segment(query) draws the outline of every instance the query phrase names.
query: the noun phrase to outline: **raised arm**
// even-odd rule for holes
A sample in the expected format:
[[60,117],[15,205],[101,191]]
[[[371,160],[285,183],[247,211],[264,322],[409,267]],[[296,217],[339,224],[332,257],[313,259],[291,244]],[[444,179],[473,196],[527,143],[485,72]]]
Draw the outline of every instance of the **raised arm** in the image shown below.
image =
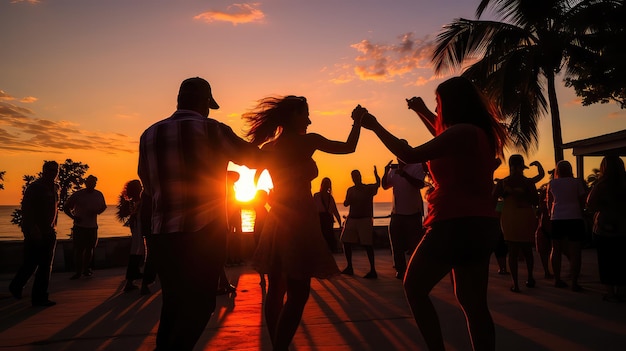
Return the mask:
[[387,190],[388,189],[391,187],[388,183],[388,181],[389,173],[391,169],[391,165],[393,161],[394,160],[390,160],[384,169],[384,172],[381,183],[383,189]]
[[353,120],[352,128],[345,142],[330,140],[318,134],[314,133],[307,134],[306,139],[309,146],[313,151],[318,150],[328,153],[335,154],[347,154],[355,151],[360,134],[361,120],[362,116],[368,111],[359,105],[352,111],[351,117]]
[[545,171],[541,164],[537,161],[534,161],[530,163],[530,166],[536,166],[538,174],[535,177],[531,178],[530,178],[532,182],[536,184],[537,183],[543,179],[545,175]]
[[432,113],[426,106],[422,98],[420,97],[413,97],[409,99],[406,99],[409,110],[410,109],[417,113],[420,118],[431,134],[434,136],[436,135],[435,120],[436,122],[436,114]]
[[377,171],[377,168],[374,164],[374,176],[376,181],[375,186],[376,184],[376,188],[380,187],[381,181],[381,179]]
[[363,127],[372,130],[389,150],[400,159],[406,163],[418,163],[428,161],[434,159],[458,154],[459,152],[473,147],[476,140],[476,133],[478,133],[478,127],[468,124],[457,124],[448,128],[433,139],[421,145],[414,148],[409,145],[404,141],[396,137],[386,130],[377,120],[373,115],[367,113],[362,120]]

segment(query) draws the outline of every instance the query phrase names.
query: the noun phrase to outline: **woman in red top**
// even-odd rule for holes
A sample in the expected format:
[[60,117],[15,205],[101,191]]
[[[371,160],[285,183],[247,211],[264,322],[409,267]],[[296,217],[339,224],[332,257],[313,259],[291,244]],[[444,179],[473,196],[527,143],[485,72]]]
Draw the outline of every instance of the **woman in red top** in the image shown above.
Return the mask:
[[404,280],[404,289],[417,324],[430,350],[445,350],[438,316],[429,296],[430,291],[447,273],[452,272],[457,298],[465,314],[474,350],[495,350],[494,324],[487,306],[487,291],[489,260],[498,236],[499,224],[492,195],[493,173],[501,162],[503,146],[507,138],[498,116],[475,86],[466,78],[454,77],[440,84],[436,90],[437,116],[428,110],[420,97],[407,100],[410,109],[415,110],[435,138],[417,147],[410,147],[381,126],[373,115],[367,114],[362,119],[362,126],[374,131],[387,148],[406,163],[427,162],[435,188],[428,196],[428,214],[424,222],[427,232],[411,258]]

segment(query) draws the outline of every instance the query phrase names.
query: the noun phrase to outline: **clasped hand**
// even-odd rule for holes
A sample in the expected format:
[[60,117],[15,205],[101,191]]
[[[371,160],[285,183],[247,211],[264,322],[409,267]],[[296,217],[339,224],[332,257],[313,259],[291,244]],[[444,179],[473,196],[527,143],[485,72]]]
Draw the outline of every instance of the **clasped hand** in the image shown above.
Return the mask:
[[360,105],[356,106],[352,113],[352,118],[356,125],[362,126],[368,129],[372,129],[376,122],[376,118],[368,112],[368,110]]

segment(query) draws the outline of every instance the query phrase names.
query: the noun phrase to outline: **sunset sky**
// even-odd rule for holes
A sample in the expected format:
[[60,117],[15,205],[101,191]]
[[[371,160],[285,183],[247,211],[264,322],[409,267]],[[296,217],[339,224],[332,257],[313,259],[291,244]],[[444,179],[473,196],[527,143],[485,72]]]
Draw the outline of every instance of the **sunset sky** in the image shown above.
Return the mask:
[[[210,82],[221,109],[212,111],[210,116],[229,125],[240,135],[244,127],[240,116],[260,98],[270,95],[303,95],[309,100],[312,124],[308,129],[332,139],[345,140],[351,128],[350,112],[357,103],[365,106],[393,133],[417,146],[431,138],[414,113],[407,109],[405,98],[421,95],[432,110],[435,106],[434,88],[450,75],[435,77],[429,60],[434,38],[444,25],[459,17],[473,18],[479,0],[331,0],[308,0],[237,2],[219,0],[203,1],[174,1],[4,0],[0,5],[0,169],[5,171],[5,189],[0,191],[0,205],[20,204],[23,175],[39,173],[43,160],[55,160],[61,163],[67,158],[90,165],[88,173],[99,177],[98,186],[109,204],[114,204],[125,181],[136,178],[139,135],[151,124],[170,115],[175,110],[177,90],[182,79],[199,75]],[[360,169],[366,182],[374,182],[373,165],[381,171],[393,157],[370,131],[363,131],[356,153],[348,155],[314,154],[321,176],[312,183],[315,192],[323,176],[332,178],[335,198],[342,203],[353,169]],[[558,83],[564,143],[626,128],[626,112],[614,104],[582,106],[572,90],[564,88],[560,77]],[[550,123],[547,115],[542,122],[539,148],[527,156],[527,162],[538,159],[547,170],[554,167]],[[391,201],[391,191],[380,190],[374,201]],[[599,164],[599,159],[588,159],[586,173]],[[502,166],[495,176],[504,176],[509,172]],[[575,162],[570,150],[565,150],[566,159]]]

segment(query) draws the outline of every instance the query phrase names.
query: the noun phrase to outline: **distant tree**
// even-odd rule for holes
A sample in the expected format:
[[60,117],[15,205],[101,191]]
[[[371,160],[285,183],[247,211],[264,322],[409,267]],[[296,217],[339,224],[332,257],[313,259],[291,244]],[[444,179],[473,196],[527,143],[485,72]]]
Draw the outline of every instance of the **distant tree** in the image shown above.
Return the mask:
[[0,190],[3,190],[4,188],[4,183],[3,185],[4,178],[4,174],[5,176],[6,171],[0,171]]
[[624,47],[626,40],[626,3],[622,0],[604,0],[602,6],[595,9],[595,13],[586,14],[581,20],[578,31],[584,34],[580,36],[581,45],[588,50],[571,52],[567,68],[568,76],[565,80],[566,86],[574,88],[578,96],[582,97],[582,104],[586,106],[596,103],[607,103],[612,101],[618,103],[622,109],[626,108],[626,51]]
[[[73,193],[81,188],[84,183],[84,176],[89,168],[89,166],[80,162],[75,162],[70,159],[66,159],[64,163],[59,165],[59,171],[58,182],[60,187],[59,206],[59,211],[63,211],[63,206],[68,197]],[[22,198],[26,189],[32,182],[41,177],[41,171],[36,176],[32,175],[26,175],[23,177],[24,183],[22,190]],[[21,209],[15,209],[12,214],[11,223],[21,226],[22,216]]]

